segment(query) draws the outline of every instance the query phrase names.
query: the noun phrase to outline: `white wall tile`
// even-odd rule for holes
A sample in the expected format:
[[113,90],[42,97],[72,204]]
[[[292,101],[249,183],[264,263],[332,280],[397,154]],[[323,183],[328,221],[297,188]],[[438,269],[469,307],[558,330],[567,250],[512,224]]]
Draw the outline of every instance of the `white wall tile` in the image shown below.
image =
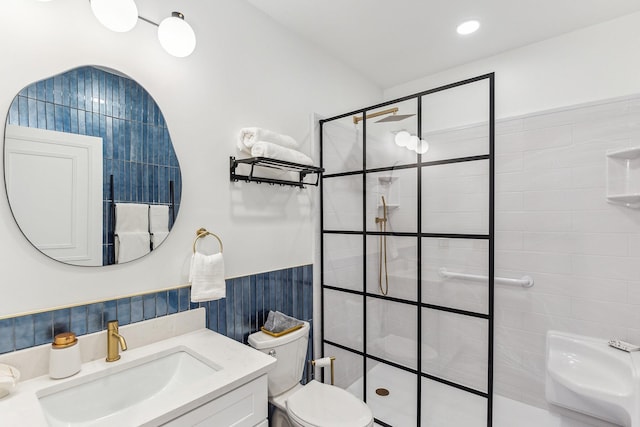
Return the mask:
[[564,126],[560,126],[540,128],[531,130],[525,130],[522,134],[524,145],[524,150],[535,150],[552,147],[554,148],[571,145],[572,141],[572,131],[571,126],[566,125]]

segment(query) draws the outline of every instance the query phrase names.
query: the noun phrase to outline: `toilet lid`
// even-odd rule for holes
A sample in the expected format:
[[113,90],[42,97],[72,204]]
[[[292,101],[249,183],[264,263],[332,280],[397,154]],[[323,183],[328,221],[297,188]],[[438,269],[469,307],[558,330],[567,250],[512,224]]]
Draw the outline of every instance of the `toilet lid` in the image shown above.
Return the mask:
[[300,390],[287,399],[286,403],[289,416],[302,425],[310,427],[365,427],[371,424],[373,417],[371,410],[365,403],[346,391],[337,387],[324,384],[314,380],[310,382]]

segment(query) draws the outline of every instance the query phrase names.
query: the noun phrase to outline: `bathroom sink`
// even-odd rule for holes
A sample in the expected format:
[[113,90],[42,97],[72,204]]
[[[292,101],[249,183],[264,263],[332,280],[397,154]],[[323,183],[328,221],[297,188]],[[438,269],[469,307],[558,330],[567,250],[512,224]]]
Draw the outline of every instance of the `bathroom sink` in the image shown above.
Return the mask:
[[118,364],[108,368],[95,376],[90,376],[66,383],[61,388],[56,386],[41,390],[36,394],[50,426],[102,426],[127,425],[131,413],[138,410],[140,405],[157,405],[162,407],[164,401],[188,389],[194,382],[205,381],[215,375],[221,368],[185,347],[177,347],[127,363]]
[[640,427],[638,417],[638,392],[640,384],[637,367],[638,355],[609,347],[606,340],[555,331],[549,331],[547,335],[547,366],[546,397],[549,402],[576,411],[629,427]]

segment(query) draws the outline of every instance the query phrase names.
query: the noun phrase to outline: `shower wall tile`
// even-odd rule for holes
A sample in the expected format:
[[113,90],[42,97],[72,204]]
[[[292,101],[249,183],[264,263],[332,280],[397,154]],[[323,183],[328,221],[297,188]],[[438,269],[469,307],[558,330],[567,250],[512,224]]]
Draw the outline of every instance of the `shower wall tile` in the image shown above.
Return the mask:
[[[258,331],[265,321],[270,310],[276,310],[310,323],[311,327],[307,355],[308,360],[313,359],[313,265],[306,265],[226,280],[226,299],[201,303],[190,303],[190,288],[185,287],[89,304],[0,320],[0,354],[51,343],[55,334],[72,330],[77,336],[104,330],[109,320],[117,320],[121,326],[201,307],[206,309],[206,327],[247,345],[249,334]],[[307,380],[306,366],[302,382]]]
[[[634,285],[640,272],[640,253],[634,250],[633,242],[640,229],[635,210],[606,203],[606,151],[638,145],[640,112],[632,108],[640,99],[640,95],[626,99],[610,100],[548,112],[542,112],[514,119],[522,122],[522,128],[512,127],[496,137],[496,195],[496,274],[500,277],[519,278],[527,274],[535,279],[534,287],[527,289],[496,285],[496,349],[494,371],[494,385],[497,392],[510,398],[540,406],[544,405],[544,360],[546,331],[554,329],[602,338],[638,339],[637,328],[640,304]],[[511,160],[522,155],[522,166]]]

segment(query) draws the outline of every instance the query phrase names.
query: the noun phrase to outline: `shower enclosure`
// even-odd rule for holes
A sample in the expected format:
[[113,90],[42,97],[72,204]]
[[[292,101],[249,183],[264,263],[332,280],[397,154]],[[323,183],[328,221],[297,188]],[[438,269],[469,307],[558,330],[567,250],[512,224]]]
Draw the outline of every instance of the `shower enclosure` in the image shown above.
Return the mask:
[[[492,426],[492,409],[494,233],[494,74],[487,74],[320,121],[321,160],[325,173],[321,182],[321,211],[322,350],[324,356],[336,356],[336,384],[368,402],[378,424],[384,426]],[[445,276],[444,271],[478,275],[487,280],[473,281]]]

